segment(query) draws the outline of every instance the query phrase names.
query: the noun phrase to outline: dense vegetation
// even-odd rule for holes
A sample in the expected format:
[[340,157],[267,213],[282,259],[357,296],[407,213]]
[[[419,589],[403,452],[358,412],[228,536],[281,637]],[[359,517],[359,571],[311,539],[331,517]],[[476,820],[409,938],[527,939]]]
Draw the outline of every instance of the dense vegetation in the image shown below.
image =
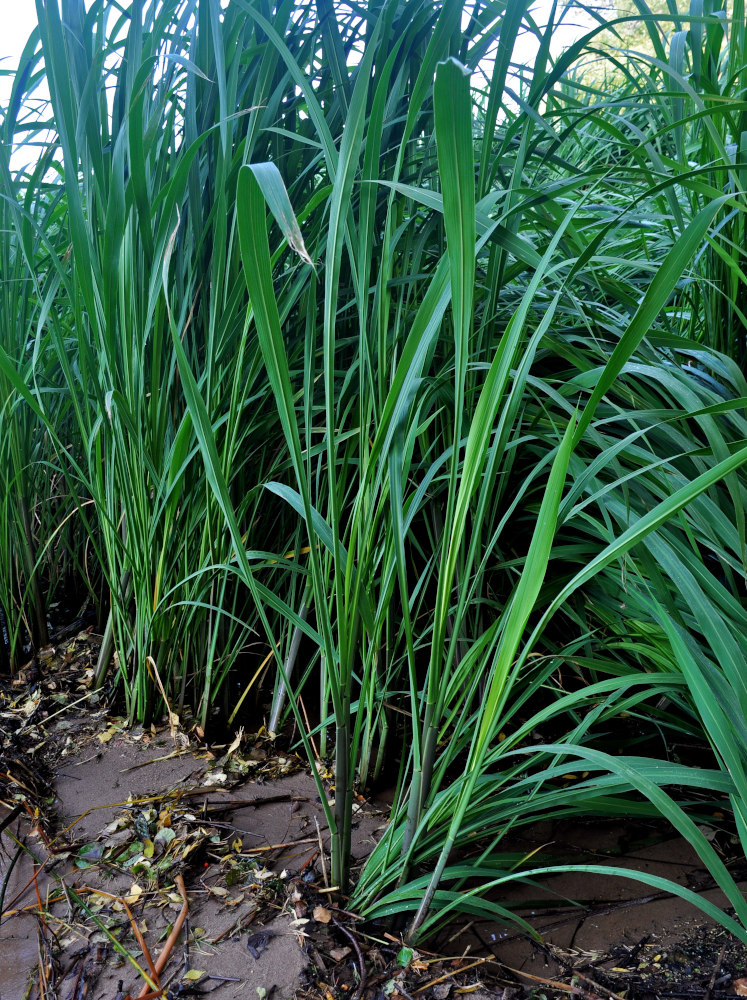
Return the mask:
[[[0,601],[7,630],[6,670],[47,641],[47,606],[64,594],[88,592],[106,629],[98,680],[115,675],[132,721],[191,704],[204,728],[223,702],[233,723],[238,691],[273,699],[271,729],[293,712],[311,761],[334,761],[333,879],[346,890],[353,793],[393,767],[398,791],[388,832],[367,863],[349,905],[367,917],[409,913],[411,934],[433,931],[455,909],[513,919],[499,904],[503,881],[541,876],[543,863],[502,852],[503,839],[519,825],[562,815],[664,815],[694,846],[733,907],[734,918],[700,902],[747,941],[747,904],[697,822],[717,802],[747,848],[747,712],[745,270],[747,28],[742,1],[694,0],[691,10],[653,16],[639,0],[651,54],[627,52],[601,23],[557,59],[523,0],[502,2],[189,0],[37,0],[39,27],[28,42],[2,122],[0,157]],[[520,80],[512,63],[517,36],[527,29],[538,33],[539,55]],[[694,734],[711,742],[714,756],[699,769],[677,759],[676,745]],[[577,69],[591,52],[595,74]]]

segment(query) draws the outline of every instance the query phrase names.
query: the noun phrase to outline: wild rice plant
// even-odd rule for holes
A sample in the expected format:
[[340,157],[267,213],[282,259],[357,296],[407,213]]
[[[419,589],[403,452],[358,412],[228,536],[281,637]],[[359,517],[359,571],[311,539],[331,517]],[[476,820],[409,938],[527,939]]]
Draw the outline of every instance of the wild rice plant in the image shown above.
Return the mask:
[[[606,91],[574,75],[578,55],[596,46],[601,24],[559,58],[526,3],[378,3],[134,2],[125,12],[109,0],[38,0],[41,49],[61,155],[54,240],[44,242],[44,218],[29,223],[49,258],[44,281],[29,285],[30,260],[15,258],[28,288],[42,292],[35,337],[57,369],[19,369],[21,354],[0,354],[12,412],[32,412],[76,490],[80,520],[87,518],[111,598],[111,633],[130,716],[147,720],[157,708],[159,679],[178,706],[193,703],[204,727],[220,693],[238,681],[248,691],[273,661],[277,726],[284,691],[314,768],[332,834],[333,880],[347,892],[353,794],[398,759],[392,823],[355,885],[352,905],[370,917],[408,915],[410,937],[434,931],[456,909],[514,920],[490,893],[511,878],[535,878],[554,866],[506,857],[502,844],[513,827],[568,813],[663,815],[687,836],[735,909],[736,919],[698,902],[746,940],[747,909],[731,877],[694,821],[706,787],[731,805],[744,838],[743,726],[729,708],[743,699],[745,383],[740,371],[743,213],[740,30],[724,35],[720,9],[696,9],[668,29],[644,11],[656,48],[650,58],[615,57],[624,79]],[[612,754],[605,732],[631,712],[666,735],[707,730],[717,765],[702,771],[626,751]],[[533,73],[515,76],[514,44],[527,25],[539,42]],[[726,340],[700,334],[721,309],[730,315]],[[9,248],[20,244],[29,208],[12,212]],[[589,775],[570,787],[555,783],[578,760]],[[74,449],[66,459],[56,412],[64,413]],[[332,757],[334,806],[320,783]],[[5,202],[17,204],[18,190],[4,171]],[[39,174],[29,186],[33,202],[47,180]],[[60,410],[45,405],[53,385]]]
[[[238,408],[260,392],[258,367],[247,335],[241,295],[235,295],[235,269],[228,256],[226,191],[220,186],[233,170],[228,128],[243,142],[245,118],[225,115],[227,94],[204,85],[214,71],[227,72],[231,106],[238,104],[236,73],[223,65],[222,39],[213,38],[211,20],[217,13],[202,6],[191,33],[190,61],[185,52],[195,5],[135,3],[124,15],[103,1],[86,9],[82,3],[38,4],[41,46],[63,160],[67,234],[71,252],[55,264],[56,296],[47,318],[82,449],[76,457],[96,511],[98,544],[111,598],[111,632],[131,718],[149,718],[154,708],[156,672],[179,706],[191,698],[204,725],[228,669],[245,642],[253,617],[229,567],[230,548],[222,518],[194,463],[194,436],[181,391],[170,331],[169,309],[173,300],[181,326],[189,326],[189,356],[203,369],[201,380],[216,407],[224,467],[241,480],[244,467],[262,467],[270,437],[261,412],[240,421]],[[256,513],[256,499],[240,482],[236,500],[248,520],[274,521]],[[177,248],[168,297],[162,297],[162,268],[166,250]]]
[[[64,546],[59,535],[72,505],[65,498],[64,482],[44,433],[44,423],[15,391],[13,378],[0,371],[0,595],[5,635],[0,640],[0,648],[7,657],[6,669],[17,669],[22,665],[25,641],[36,652],[48,642],[47,608],[50,595],[66,573],[54,557]],[[47,339],[43,332],[45,311],[43,274],[49,269],[49,256],[60,249],[55,243],[63,210],[56,185],[44,179],[52,163],[53,147],[37,162],[11,169],[10,152],[17,134],[23,133],[26,143],[32,144],[40,126],[19,110],[22,92],[37,82],[30,70],[17,79],[3,118],[0,169],[4,197],[0,200],[0,346],[5,364],[12,370],[15,379],[44,386],[46,406],[59,428],[66,424],[66,409]]]

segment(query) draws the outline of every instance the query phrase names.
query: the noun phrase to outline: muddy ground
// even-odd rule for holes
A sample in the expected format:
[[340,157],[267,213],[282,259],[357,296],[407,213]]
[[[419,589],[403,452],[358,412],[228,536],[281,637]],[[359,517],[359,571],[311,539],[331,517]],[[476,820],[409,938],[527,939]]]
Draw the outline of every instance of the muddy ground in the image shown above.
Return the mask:
[[[148,982],[175,997],[215,994],[215,1000],[242,997],[283,1000],[296,996],[325,1000],[443,999],[460,993],[539,1000],[568,994],[589,998],[703,997],[712,1000],[739,995],[747,969],[747,948],[681,900],[627,879],[566,873],[539,887],[513,883],[502,898],[539,932],[539,940],[487,922],[459,922],[414,954],[384,928],[363,925],[346,909],[328,881],[328,834],[315,783],[301,759],[261,733],[237,733],[228,745],[207,745],[185,719],[149,729],[128,729],[89,689],[95,645],[85,632],[16,681],[0,685],[0,905],[0,1000],[120,1000],[157,995]],[[578,862],[617,865],[662,875],[723,904],[689,845],[657,824],[567,822],[534,827],[515,841],[512,848],[541,855],[543,864]],[[358,801],[352,853],[360,864],[386,827],[385,801]]]

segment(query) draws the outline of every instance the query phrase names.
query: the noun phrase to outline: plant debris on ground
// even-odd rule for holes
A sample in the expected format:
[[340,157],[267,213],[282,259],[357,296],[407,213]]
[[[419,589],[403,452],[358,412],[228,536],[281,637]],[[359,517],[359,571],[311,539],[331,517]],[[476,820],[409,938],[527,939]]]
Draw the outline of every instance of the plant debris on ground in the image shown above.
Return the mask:
[[[91,666],[99,640],[85,631],[50,651],[43,676],[28,675],[0,687],[2,730],[2,916],[0,950],[5,961],[29,960],[28,968],[18,970],[17,986],[0,985],[2,1000],[118,1000],[207,995],[265,997],[297,994],[310,1000],[393,998],[439,1000],[463,995],[515,997],[573,995],[593,1000],[655,996],[725,998],[739,993],[747,959],[742,945],[719,928],[702,928],[681,941],[641,940],[636,947],[612,944],[605,955],[532,942],[557,971],[545,975],[507,968],[483,948],[452,949],[469,927],[457,927],[442,954],[408,946],[396,935],[358,919],[329,884],[328,831],[318,824],[323,811],[313,802],[315,787],[295,753],[280,750],[266,734],[237,734],[228,745],[208,747],[197,735],[166,726],[129,729],[91,689]],[[69,798],[64,775],[87,768],[121,776],[117,797],[108,781],[93,808],[81,791]],[[362,800],[359,807],[362,846],[383,831],[384,815]],[[13,922],[33,917],[36,939],[17,956]],[[248,814],[277,809],[271,828],[245,821]],[[167,767],[178,764],[170,782],[160,786]]]

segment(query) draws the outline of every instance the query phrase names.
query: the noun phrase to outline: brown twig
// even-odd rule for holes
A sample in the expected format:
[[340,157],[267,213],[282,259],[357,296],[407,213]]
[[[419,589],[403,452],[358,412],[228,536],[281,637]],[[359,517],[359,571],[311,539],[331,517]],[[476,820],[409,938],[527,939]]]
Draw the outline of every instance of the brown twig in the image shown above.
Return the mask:
[[266,795],[256,795],[245,798],[234,798],[221,801],[206,801],[204,807],[207,811],[216,812],[225,812],[246,807],[257,807],[266,804],[275,804],[281,802],[309,802],[308,797],[285,793]]
[[[180,933],[188,912],[188,900],[182,875],[176,875],[175,882],[183,901],[182,908],[174,924],[171,932],[155,964],[156,975],[159,976],[165,967]],[[145,984],[135,1000],[145,1000],[151,992],[149,986]]]
[[298,875],[303,875],[309,867],[320,855],[318,848],[312,851],[312,852],[303,864],[298,871]]
[[358,959],[360,979],[358,986],[352,996],[351,1000],[358,1000],[362,994],[366,984],[366,971],[363,956],[360,947],[356,938],[348,929],[332,917],[333,924],[346,935],[353,945]]
[[79,1000],[81,986],[84,981],[84,974],[85,962],[84,958],[80,958],[78,965],[78,969],[71,995],[74,1000]]
[[319,846],[320,858],[324,883],[325,887],[329,888],[329,884],[327,874],[326,864],[323,841],[318,821],[316,817],[314,817],[316,827]]
[[307,736],[313,751],[316,762],[321,763],[318,750],[314,741],[308,717],[303,700],[299,695],[299,702],[303,715],[306,727]]
[[594,996],[589,994],[579,987],[531,974],[508,966],[503,966],[509,971],[520,976],[542,984],[571,994],[577,996],[585,997]]
[[480,965],[483,965],[490,960],[481,958],[474,961],[470,964],[466,966],[462,966],[440,976],[430,981],[412,992],[416,995],[428,989],[433,986]]
[[37,961],[39,977],[39,988],[40,1000],[44,1000],[48,994],[48,986],[46,968],[46,964],[44,960],[42,945],[43,940],[41,926],[37,927]]
[[620,996],[587,976],[581,971],[563,958],[556,949],[552,949],[539,942],[535,942],[535,946],[540,948],[550,959],[554,961],[568,973],[578,978],[589,985],[597,992],[609,998],[609,1000],[623,1000]]
[[214,945],[219,943],[228,935],[234,932],[238,933],[248,927],[253,921],[259,909],[255,903],[254,909],[248,914],[236,920],[215,937],[210,939],[210,943]]
[[727,948],[728,942],[724,942],[712,973],[712,975],[705,993],[704,1000],[711,1000],[718,975],[722,965]]
[[139,762],[126,768],[120,769],[120,773],[124,774],[150,765],[154,763],[168,760],[186,755],[189,751],[186,749],[177,749],[165,755],[157,757],[150,758],[144,761]]
[[275,844],[247,848],[238,853],[240,857],[250,856],[256,854],[271,852],[277,850],[286,849],[306,844],[317,843],[316,838],[303,838],[298,840]]
[[156,966],[148,949],[147,944],[126,900],[122,898],[122,902],[124,906],[130,922],[131,927],[140,948],[147,963],[155,985],[160,989],[160,980]]

